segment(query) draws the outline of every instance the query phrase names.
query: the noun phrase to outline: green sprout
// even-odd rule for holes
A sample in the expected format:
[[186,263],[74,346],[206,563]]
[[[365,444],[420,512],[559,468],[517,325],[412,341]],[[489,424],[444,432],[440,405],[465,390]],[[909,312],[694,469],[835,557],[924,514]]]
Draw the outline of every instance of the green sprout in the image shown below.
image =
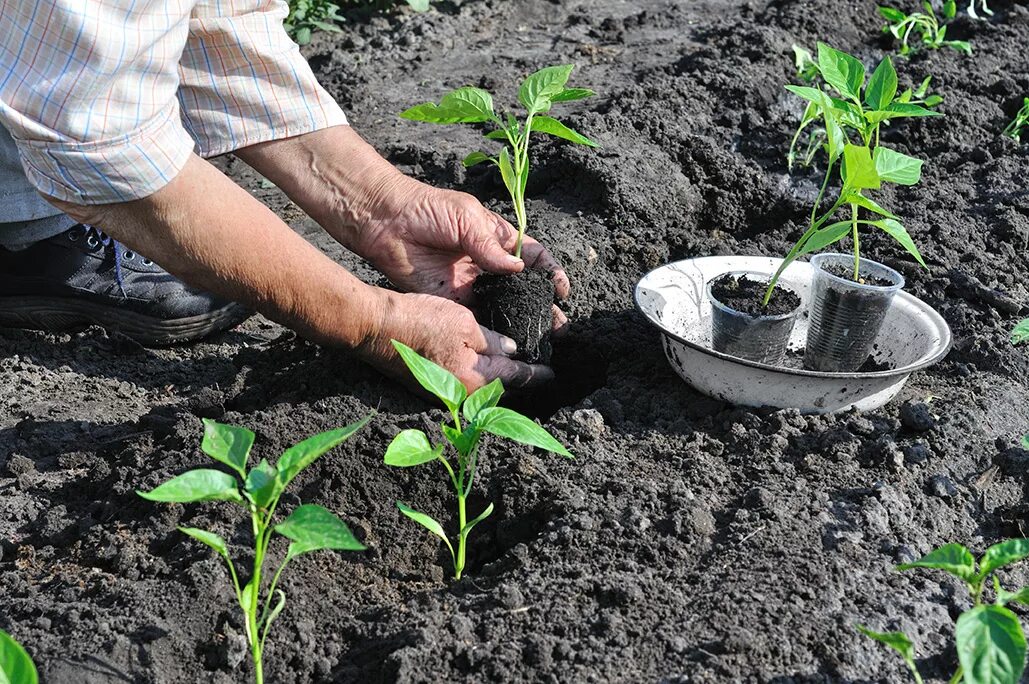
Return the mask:
[[1011,334],[1011,342],[1015,345],[1027,342],[1029,342],[1029,319],[1025,319],[1018,323],[1013,330]]
[[[897,9],[887,6],[878,6],[879,13],[887,22],[882,31],[888,33],[901,42],[899,54],[906,57],[922,48],[937,49],[948,47],[967,55],[972,55],[972,46],[968,41],[946,40],[947,26],[941,24],[929,0],[923,0],[924,13],[918,12],[909,15]],[[946,0],[943,5],[943,18],[948,21],[954,18],[956,11],[956,0]],[[974,8],[970,7],[970,14],[974,13]]]
[[[898,96],[898,78],[890,57],[884,57],[867,81],[863,64],[852,56],[819,42],[817,64],[822,78],[838,97],[820,87],[786,85],[787,89],[805,99],[822,120],[826,133],[824,146],[830,159],[810,216],[809,227],[791,249],[770,281],[763,300],[766,306],[783,271],[799,257],[826,248],[850,234],[854,258],[853,279],[860,280],[860,243],[859,226],[865,225],[880,229],[892,237],[911,254],[920,265],[927,267],[917,247],[897,216],[868,197],[867,191],[880,189],[884,182],[909,186],[919,183],[923,161],[880,144],[880,128],[899,118],[939,116],[937,112],[912,102],[907,90]],[[841,186],[838,197],[824,213],[818,213],[838,162]],[[839,210],[846,206],[850,210],[848,220],[830,222]],[[862,209],[880,218],[860,219]]]
[[1021,137],[1029,123],[1029,96],[1023,99],[1023,104],[1010,124],[1004,129],[1003,134],[1012,138],[1017,142],[1021,143]]
[[31,658],[24,648],[12,637],[0,629],[0,684],[38,684],[38,674],[35,666]]
[[441,428],[444,439],[456,450],[456,464],[444,454],[444,444],[433,446],[424,432],[416,429],[402,430],[388,447],[384,457],[385,464],[396,467],[411,467],[438,460],[445,470],[457,496],[458,521],[457,550],[439,522],[399,501],[397,505],[401,512],[443,540],[451,554],[455,579],[460,579],[466,564],[466,541],[473,528],[493,512],[493,503],[473,519],[468,520],[466,506],[475,478],[482,434],[488,433],[571,458],[567,449],[545,430],[530,419],[512,410],[496,406],[505,389],[498,378],[469,396],[463,384],[447,370],[417,354],[413,349],[393,340],[393,345],[414,377],[423,388],[441,400],[449,411],[453,424],[442,423]]
[[518,98],[527,112],[523,124],[511,112],[502,117],[495,112],[492,95],[483,89],[472,87],[463,87],[444,95],[439,104],[429,102],[413,106],[399,115],[403,118],[414,121],[442,124],[465,123],[487,123],[495,127],[484,137],[505,142],[506,146],[494,157],[480,151],[469,154],[463,161],[465,168],[484,162],[490,162],[499,168],[504,184],[511,197],[518,227],[518,234],[514,255],[520,257],[527,221],[525,205],[525,194],[529,170],[529,139],[532,132],[544,133],[581,145],[597,147],[596,143],[554,118],[546,115],[554,103],[566,102],[584,99],[595,94],[591,89],[566,87],[574,65],[562,65],[543,68],[527,77],[519,87]]
[[[269,629],[286,605],[286,595],[278,585],[282,572],[292,560],[303,554],[320,550],[360,551],[366,549],[337,516],[319,505],[301,504],[283,521],[272,525],[281,494],[296,476],[321,456],[343,442],[366,424],[372,416],[368,416],[356,423],[313,436],[287,449],[273,466],[265,458],[247,472],[247,461],[256,435],[249,430],[204,420],[205,430],[201,448],[209,457],[232,468],[233,474],[214,469],[194,469],[177,476],[148,492],[137,491],[138,495],[151,501],[174,503],[213,501],[230,501],[240,505],[249,512],[254,540],[253,566],[249,581],[242,585],[225,540],[217,534],[199,528],[179,527],[180,531],[215,550],[226,561],[235,597],[245,616],[244,626],[254,666],[255,682],[263,683],[262,657]],[[284,559],[278,567],[261,601],[264,564],[274,533],[290,540]]]
[[[922,568],[943,570],[959,579],[966,585],[974,606],[961,614],[956,621],[955,636],[959,665],[949,684],[1018,684],[1024,671],[1027,643],[1019,619],[1006,605],[1011,602],[1029,605],[1029,586],[1014,592],[1003,590],[995,571],[1029,556],[1029,539],[1011,539],[988,547],[977,563],[970,551],[961,544],[951,543],[937,549],[916,561],[895,566],[900,571]],[[900,653],[918,684],[923,682],[914,661],[914,644],[903,632],[878,633],[857,624],[860,632],[895,649]],[[983,602],[983,590],[991,578],[995,596],[993,604]]]
[[[333,33],[342,32],[337,23],[345,20],[339,13],[341,6],[330,0],[289,0],[289,12],[283,23],[284,27],[297,44],[302,46],[310,43],[314,30],[320,30]],[[406,0],[407,4],[416,11],[421,12],[429,9],[429,0]],[[362,3],[384,9],[394,4],[391,0],[372,0]],[[352,0],[343,4],[354,5],[362,4],[361,0]]]

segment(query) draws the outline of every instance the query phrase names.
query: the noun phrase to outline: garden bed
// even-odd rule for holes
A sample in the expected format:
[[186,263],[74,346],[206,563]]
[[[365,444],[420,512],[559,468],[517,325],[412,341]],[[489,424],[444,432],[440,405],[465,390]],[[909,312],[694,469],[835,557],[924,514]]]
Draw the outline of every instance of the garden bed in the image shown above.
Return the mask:
[[[439,542],[398,514],[394,500],[416,501],[429,514],[449,521],[453,501],[442,478],[383,465],[385,447],[401,427],[433,428],[443,414],[341,352],[317,348],[261,318],[194,348],[149,351],[95,329],[67,337],[0,330],[0,626],[27,645],[47,682],[243,682],[249,667],[240,618],[217,557],[174,529],[184,524],[216,530],[241,551],[248,539],[235,506],[154,505],[133,494],[207,460],[198,450],[204,416],[256,430],[256,454],[269,457],[314,432],[349,423],[377,408],[373,424],[301,475],[283,503],[316,502],[341,514],[369,551],[304,556],[283,581],[291,600],[269,638],[265,670],[271,682],[587,681],[762,682],[899,681],[906,675],[900,659],[852,628],[903,629],[915,639],[922,672],[948,678],[953,669],[952,616],[967,607],[963,589],[941,575],[891,569],[951,540],[974,548],[1029,531],[1029,453],[1015,446],[1029,427],[1029,355],[1006,338],[1029,304],[1029,147],[998,135],[1029,91],[1029,7],[997,0],[989,23],[959,18],[951,32],[974,43],[973,58],[946,50],[897,61],[902,84],[914,85],[932,73],[944,116],[888,129],[883,139],[930,159],[919,187],[888,190],[932,270],[923,272],[885,235],[868,238],[864,250],[905,274],[908,290],[940,310],[954,330],[955,347],[943,364],[913,377],[902,398],[877,413],[808,418],[791,411],[737,410],[692,392],[670,371],[657,337],[632,307],[632,287],[644,272],[671,260],[711,254],[782,254],[802,230],[820,179],[817,169],[787,175],[784,157],[802,105],[781,87],[793,78],[791,44],[826,40],[872,64],[890,48],[873,3],[856,1],[672,2],[494,0],[439,4],[428,14],[353,19],[340,36],[319,36],[306,51],[325,86],[339,98],[356,128],[403,170],[432,183],[469,191],[503,211],[505,190],[493,171],[459,164],[480,139],[475,131],[422,126],[397,119],[398,111],[466,83],[505,93],[525,74],[545,64],[576,62],[576,83],[601,95],[569,106],[569,123],[601,144],[599,151],[541,140],[527,194],[532,232],[563,260],[573,284],[571,334],[555,345],[556,385],[515,405],[537,417],[578,456],[574,462],[498,441],[488,442],[472,510],[491,499],[498,508],[473,535],[466,578],[453,583]],[[321,248],[374,282],[376,273],[327,238],[291,204],[235,160],[221,165]],[[1024,564],[1008,572],[1009,586],[1029,580]]]

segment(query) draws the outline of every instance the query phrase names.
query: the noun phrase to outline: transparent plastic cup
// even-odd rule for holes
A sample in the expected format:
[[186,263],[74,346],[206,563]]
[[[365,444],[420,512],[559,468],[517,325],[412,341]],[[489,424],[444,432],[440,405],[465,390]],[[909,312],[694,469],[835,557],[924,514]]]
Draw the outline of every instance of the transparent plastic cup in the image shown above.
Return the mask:
[[719,275],[707,283],[706,292],[712,308],[712,346],[717,351],[751,361],[776,366],[782,366],[790,337],[801,306],[786,314],[771,316],[757,316],[736,310],[716,299],[712,292],[712,283],[724,277],[743,277],[765,283],[771,278],[771,274],[746,271],[736,271]]
[[814,256],[811,261],[814,273],[811,289],[809,328],[804,359],[805,369],[827,372],[856,372],[867,360],[895,295],[906,284],[903,276],[893,269],[874,261],[861,259],[858,274],[864,279],[881,279],[890,282],[885,286],[866,284],[835,275],[825,270],[827,266],[841,266],[848,271],[853,270],[853,255],[827,253]]

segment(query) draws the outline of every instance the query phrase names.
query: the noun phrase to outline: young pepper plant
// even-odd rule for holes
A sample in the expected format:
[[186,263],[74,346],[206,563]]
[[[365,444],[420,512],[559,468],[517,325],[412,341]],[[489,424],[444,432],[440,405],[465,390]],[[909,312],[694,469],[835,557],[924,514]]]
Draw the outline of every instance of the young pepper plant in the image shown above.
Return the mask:
[[1004,129],[1003,134],[1011,138],[1020,143],[1022,135],[1029,126],[1029,96],[1023,99],[1023,105],[1015,115],[1014,119]]
[[[883,28],[883,33],[888,33],[901,42],[899,54],[906,57],[921,48],[936,49],[948,47],[967,55],[972,55],[972,46],[968,41],[946,40],[947,26],[942,25],[931,3],[927,0],[923,0],[924,13],[918,12],[909,15],[897,9],[887,6],[878,6],[878,12],[888,22]],[[956,14],[956,0],[945,0],[942,11],[944,20],[951,21]],[[974,7],[970,5],[970,14],[974,13]]]
[[511,198],[517,222],[518,234],[514,255],[520,258],[523,239],[527,228],[525,194],[530,165],[529,150],[530,134],[535,132],[548,134],[584,146],[597,147],[596,143],[554,118],[547,115],[553,104],[584,99],[595,94],[591,89],[566,87],[574,65],[560,65],[543,68],[527,77],[519,86],[518,99],[526,111],[524,122],[520,122],[511,112],[502,117],[494,111],[493,97],[488,91],[473,87],[463,87],[444,95],[439,104],[427,102],[408,109],[399,115],[408,120],[441,124],[466,123],[486,123],[495,127],[484,137],[506,143],[497,156],[491,156],[480,151],[472,152],[462,162],[467,167],[486,162],[492,163],[499,168],[504,184]]
[[[248,471],[247,463],[255,435],[247,429],[204,420],[205,429],[201,449],[211,458],[229,467],[234,474],[215,469],[197,469],[188,471],[147,492],[137,491],[138,495],[151,501],[173,503],[187,503],[207,501],[229,501],[240,505],[249,513],[254,541],[253,565],[249,581],[243,586],[224,539],[213,532],[191,527],[178,527],[180,531],[215,550],[226,562],[235,598],[244,613],[244,626],[253,661],[256,683],[263,683],[262,657],[270,626],[285,607],[286,595],[278,585],[282,573],[292,560],[303,554],[320,550],[360,551],[366,549],[338,517],[323,507],[311,504],[299,505],[283,522],[273,523],[281,495],[296,476],[320,457],[344,441],[364,426],[372,416],[368,416],[356,423],[313,436],[287,449],[274,465],[263,459]],[[290,540],[284,559],[274,573],[262,600],[262,582],[269,546],[275,534]]]
[[38,684],[38,674],[35,666],[31,658],[24,648],[12,637],[0,629],[0,684]]
[[[830,246],[850,234],[854,258],[853,279],[860,279],[860,225],[879,228],[892,237],[924,267],[925,263],[918,249],[897,216],[870,198],[867,191],[880,189],[883,182],[912,186],[920,180],[923,161],[880,144],[880,128],[895,119],[940,115],[898,94],[898,78],[890,57],[884,58],[867,80],[863,64],[852,56],[819,42],[818,47],[818,68],[823,79],[836,95],[820,87],[786,85],[787,89],[808,101],[817,111],[825,127],[828,161],[825,174],[809,218],[808,228],[791,249],[770,281],[763,300],[766,306],[782,273],[796,258]],[[839,163],[840,194],[826,211],[821,211],[826,192],[837,168]],[[843,206],[849,209],[848,220],[830,222]],[[862,219],[859,213],[862,209],[879,217]]]
[[[967,684],[1016,684],[1020,681],[1025,665],[1027,642],[1018,618],[1006,605],[1014,602],[1029,606],[1029,586],[1014,592],[1005,591],[995,573],[998,569],[1029,557],[1029,539],[1011,539],[989,547],[977,563],[970,551],[961,544],[951,543],[934,550],[919,560],[897,566],[896,570],[929,569],[942,570],[960,579],[968,590],[974,606],[957,617],[955,635],[959,666],[949,683],[956,684],[963,681]],[[914,661],[914,644],[903,632],[882,633],[857,625],[860,632],[895,649],[900,653],[918,684],[923,681]],[[984,589],[991,580],[994,591],[994,603],[983,602]]]
[[464,385],[447,370],[417,354],[413,349],[393,339],[393,345],[416,380],[424,389],[440,399],[449,411],[452,424],[443,423],[440,428],[444,438],[456,452],[456,460],[446,456],[444,444],[433,446],[424,432],[416,429],[402,430],[388,447],[384,457],[385,464],[396,467],[412,467],[435,461],[442,463],[456,494],[458,516],[456,548],[440,522],[398,500],[397,505],[401,513],[426,528],[445,543],[452,557],[455,580],[459,580],[466,565],[468,537],[473,528],[494,511],[492,502],[473,519],[468,520],[467,498],[474,484],[482,434],[488,433],[571,458],[571,453],[544,429],[528,418],[512,410],[496,406],[505,389],[498,378],[468,396]]

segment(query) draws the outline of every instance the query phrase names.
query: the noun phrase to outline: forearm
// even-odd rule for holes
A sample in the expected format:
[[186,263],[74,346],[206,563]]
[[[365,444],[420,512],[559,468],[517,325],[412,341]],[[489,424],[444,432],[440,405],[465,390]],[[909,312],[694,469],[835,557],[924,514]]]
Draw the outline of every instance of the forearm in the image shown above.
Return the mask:
[[194,155],[173,182],[147,198],[118,204],[86,206],[54,202],[77,220],[96,225],[134,250],[149,257],[187,283],[249,305],[274,320],[315,341],[360,348],[380,325],[387,299],[385,292],[364,284],[295,233],[273,213],[204,160]]

